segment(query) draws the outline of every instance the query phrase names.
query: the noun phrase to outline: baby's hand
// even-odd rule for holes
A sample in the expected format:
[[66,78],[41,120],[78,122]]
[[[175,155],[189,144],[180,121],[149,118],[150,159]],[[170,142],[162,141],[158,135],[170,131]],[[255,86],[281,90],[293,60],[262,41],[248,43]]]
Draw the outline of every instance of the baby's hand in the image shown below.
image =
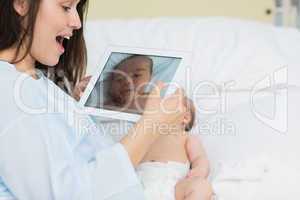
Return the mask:
[[206,156],[206,154],[202,145],[199,138],[196,136],[190,136],[187,138],[186,147],[186,148],[189,160],[191,164],[191,169],[188,174],[187,177],[200,177],[205,179],[208,177],[209,173],[209,162]]
[[207,180],[203,179],[200,177],[194,177],[190,178],[186,178],[181,180],[176,184],[175,189],[175,199],[178,200],[212,200],[213,196],[213,189],[211,185]]

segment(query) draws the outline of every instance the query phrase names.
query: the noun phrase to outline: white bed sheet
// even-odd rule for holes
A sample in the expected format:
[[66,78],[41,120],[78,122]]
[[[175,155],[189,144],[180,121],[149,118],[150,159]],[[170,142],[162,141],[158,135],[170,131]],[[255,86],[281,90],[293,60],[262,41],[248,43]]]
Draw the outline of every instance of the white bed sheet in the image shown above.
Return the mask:
[[[192,59],[190,65],[191,72],[190,77],[190,87],[185,86],[187,94],[191,95],[196,87],[204,81],[208,81],[219,87],[223,83],[234,81],[233,91],[228,93],[225,111],[219,108],[220,102],[212,100],[193,99],[201,107],[217,109],[218,113],[208,114],[198,110],[197,124],[193,131],[196,135],[200,133],[214,170],[212,178],[214,184],[221,184],[220,198],[231,199],[247,199],[246,192],[248,187],[249,199],[283,199],[281,194],[285,194],[284,199],[294,199],[296,193],[294,185],[299,179],[299,165],[298,156],[300,152],[300,125],[299,121],[300,105],[300,34],[298,30],[292,29],[277,28],[266,24],[222,18],[200,18],[174,19],[162,18],[164,19],[116,20],[88,22],[86,34],[88,47],[89,63],[88,73],[93,73],[93,69],[107,46],[112,45],[118,45],[186,51],[190,52]],[[268,113],[273,112],[281,116],[287,114],[286,119],[288,123],[288,129],[283,133],[273,128],[257,117],[251,108],[249,91],[258,83],[268,76],[272,77],[278,69],[286,69],[288,74],[287,82],[280,82],[284,87],[288,87],[287,105],[287,113],[282,113],[274,107],[274,93],[269,93],[254,102],[258,105],[258,110]],[[219,165],[232,166],[232,162],[238,165],[253,164],[261,162],[262,158],[270,172],[263,174],[263,181],[252,184],[252,190],[246,180],[245,184],[239,184],[240,189],[236,189],[235,181],[231,182],[220,181],[219,176],[230,177],[230,167],[220,171]],[[219,118],[225,119],[234,124],[235,130],[233,135],[224,134],[218,135],[216,130],[207,135],[199,126],[213,121]],[[119,139],[127,128],[121,125],[117,135]],[[230,187],[236,191],[233,196],[228,193],[222,193],[226,187],[230,191]],[[261,194],[260,198],[255,194]]]

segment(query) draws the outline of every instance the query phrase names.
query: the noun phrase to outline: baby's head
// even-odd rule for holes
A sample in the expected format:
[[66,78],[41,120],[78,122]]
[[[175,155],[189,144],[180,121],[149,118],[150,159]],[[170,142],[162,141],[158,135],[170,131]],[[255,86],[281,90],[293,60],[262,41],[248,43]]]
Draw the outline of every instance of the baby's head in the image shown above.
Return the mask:
[[153,63],[152,59],[147,56],[141,55],[133,55],[123,60],[115,66],[114,71],[111,75],[111,83],[109,93],[112,101],[119,106],[123,106],[130,102],[127,101],[133,100],[135,95],[142,95],[147,85],[151,80],[153,69]]
[[195,114],[196,110],[194,104],[192,100],[186,97],[184,99],[184,103],[186,111],[184,116],[184,120],[183,122],[184,128],[186,132],[190,131],[193,127],[195,122]]

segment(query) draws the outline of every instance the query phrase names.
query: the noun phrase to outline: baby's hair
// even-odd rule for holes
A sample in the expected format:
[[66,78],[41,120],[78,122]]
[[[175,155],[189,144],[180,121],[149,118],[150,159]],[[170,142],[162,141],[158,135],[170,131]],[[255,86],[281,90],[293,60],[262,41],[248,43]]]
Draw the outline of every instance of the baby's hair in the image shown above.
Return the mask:
[[186,103],[187,108],[191,115],[191,119],[187,125],[185,125],[185,131],[188,132],[193,128],[195,121],[195,112],[196,112],[194,104],[192,100],[186,97],[185,101]]
[[132,55],[124,59],[115,66],[114,69],[116,69],[120,67],[122,65],[128,61],[132,59],[139,58],[141,58],[147,60],[147,61],[149,65],[150,71],[151,76],[153,72],[153,64],[154,64],[152,59],[149,57],[145,55],[133,54],[135,55]]

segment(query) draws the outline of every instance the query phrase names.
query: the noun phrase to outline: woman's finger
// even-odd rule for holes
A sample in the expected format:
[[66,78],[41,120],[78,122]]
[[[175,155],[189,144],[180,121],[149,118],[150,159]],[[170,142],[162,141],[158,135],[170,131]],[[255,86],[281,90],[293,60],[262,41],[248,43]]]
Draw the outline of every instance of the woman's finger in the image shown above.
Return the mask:
[[81,81],[88,81],[92,78],[91,74],[90,76],[87,76],[81,79]]
[[185,93],[183,89],[182,88],[178,88],[173,95],[170,96],[171,100],[172,98],[175,104],[174,111],[181,113],[183,113],[185,109],[184,99],[185,97]]
[[82,83],[82,87],[84,87],[84,90],[86,88],[89,83],[90,80],[84,80]]
[[79,90],[83,92],[86,88],[89,83],[89,80],[83,80],[85,81],[81,81],[78,85]]
[[91,80],[91,76],[87,77],[86,77],[79,82],[83,84],[83,85],[87,85],[90,81]]
[[89,76],[85,77],[82,79],[81,80],[78,84],[78,86],[80,90],[81,91],[85,90],[85,89],[87,86],[92,76]]
[[177,95],[183,97],[185,96],[185,92],[183,88],[179,88],[175,91],[175,95]]

